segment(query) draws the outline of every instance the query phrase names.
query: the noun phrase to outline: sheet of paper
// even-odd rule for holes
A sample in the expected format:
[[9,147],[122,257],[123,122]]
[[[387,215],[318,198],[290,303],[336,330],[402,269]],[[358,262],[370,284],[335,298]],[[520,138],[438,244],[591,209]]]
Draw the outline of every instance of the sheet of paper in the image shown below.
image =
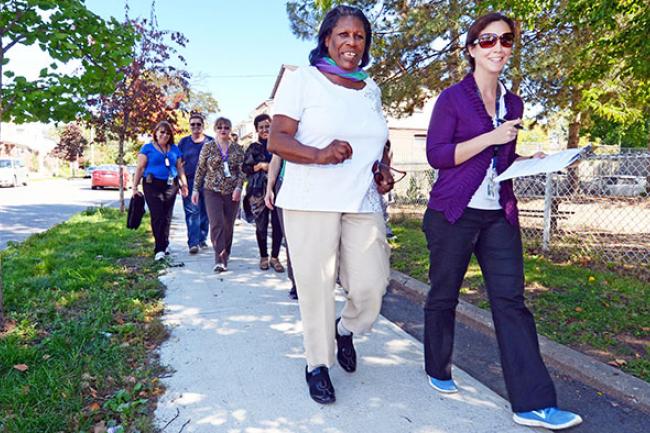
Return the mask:
[[548,173],[558,171],[568,166],[577,160],[581,155],[585,148],[580,149],[570,149],[549,155],[544,158],[535,158],[516,161],[505,171],[495,178],[499,182],[514,178],[533,175],[541,173]]

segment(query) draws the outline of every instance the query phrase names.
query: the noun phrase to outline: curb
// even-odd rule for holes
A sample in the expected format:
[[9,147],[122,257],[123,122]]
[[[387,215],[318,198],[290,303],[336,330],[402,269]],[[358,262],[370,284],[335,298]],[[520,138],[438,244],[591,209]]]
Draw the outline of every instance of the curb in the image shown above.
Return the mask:
[[[621,400],[645,412],[650,414],[650,384],[642,380],[630,375],[566,346],[556,343],[538,333],[541,354],[547,364],[580,381]],[[464,324],[475,329],[484,334],[494,337],[494,328],[490,313],[460,299],[456,312],[457,319]],[[421,297],[426,297],[430,286],[391,268],[389,287],[406,291]]]

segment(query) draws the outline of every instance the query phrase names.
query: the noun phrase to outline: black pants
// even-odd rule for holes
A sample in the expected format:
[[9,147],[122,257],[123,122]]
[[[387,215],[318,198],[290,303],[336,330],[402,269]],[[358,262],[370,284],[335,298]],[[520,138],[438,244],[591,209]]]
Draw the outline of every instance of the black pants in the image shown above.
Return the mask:
[[169,244],[169,235],[172,216],[178,188],[175,184],[170,186],[164,180],[153,179],[151,183],[145,181],[143,185],[144,196],[151,215],[151,226],[155,241],[155,253],[166,250]]
[[[292,284],[292,289],[296,289],[295,281],[288,246],[289,243],[285,244],[287,259],[286,266],[287,264],[287,271],[288,277]],[[283,213],[281,208],[274,206],[275,210],[278,214],[278,218],[283,235],[284,233],[284,228]],[[282,178],[277,178],[275,186],[275,197],[277,198],[280,189],[282,184]]]
[[255,220],[256,226],[256,235],[260,256],[261,257],[268,257],[268,251],[267,242],[269,219],[269,215],[271,216],[272,242],[271,257],[277,258],[279,254],[283,236],[283,232],[280,223],[277,211],[276,209],[272,210],[265,208]]
[[513,412],[535,410],[556,405],[556,395],[554,386],[540,355],[534,318],[524,303],[524,283],[523,254],[519,228],[508,223],[501,210],[478,210],[468,208],[457,222],[452,224],[447,221],[442,213],[428,209],[424,215],[423,226],[430,254],[430,289],[425,306],[425,367],[428,375],[441,380],[451,379],[451,362],[454,338],[455,309],[458,303],[459,291],[472,254],[476,255],[483,275],[491,307],[505,382]]

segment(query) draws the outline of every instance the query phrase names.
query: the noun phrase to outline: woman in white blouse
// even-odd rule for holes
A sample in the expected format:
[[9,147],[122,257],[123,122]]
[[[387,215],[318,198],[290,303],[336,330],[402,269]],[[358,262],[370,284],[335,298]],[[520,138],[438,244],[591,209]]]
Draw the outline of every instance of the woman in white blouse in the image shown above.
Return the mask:
[[[272,126],[268,149],[287,161],[282,188],[277,198],[277,205],[284,210],[285,234],[291,253],[304,331],[304,342],[307,360],[306,377],[312,399],[323,404],[335,402],[335,395],[328,369],[334,364],[335,342],[338,362],[344,370],[351,373],[356,370],[356,354],[351,335],[369,331],[379,314],[389,275],[389,248],[386,242],[380,195],[392,189],[393,180],[388,169],[388,152],[383,152],[389,131],[382,110],[380,89],[361,68],[368,64],[371,39],[370,24],[361,10],[347,6],[338,6],[328,12],[319,30],[318,45],[309,55],[310,64],[286,75],[274,99]],[[334,293],[338,275],[348,297],[340,316],[336,318]]]

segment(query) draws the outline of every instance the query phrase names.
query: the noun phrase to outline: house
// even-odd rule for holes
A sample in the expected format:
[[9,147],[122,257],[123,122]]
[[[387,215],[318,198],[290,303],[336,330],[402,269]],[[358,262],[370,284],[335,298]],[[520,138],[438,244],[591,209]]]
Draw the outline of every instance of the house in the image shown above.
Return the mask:
[[270,97],[261,103],[250,112],[249,119],[238,123],[234,126],[233,131],[239,134],[240,139],[240,143],[246,146],[256,139],[256,132],[253,125],[253,121],[256,116],[260,114],[270,114],[274,97],[282,79],[283,79],[285,72],[297,69],[296,66],[283,64],[277,76],[270,94]]
[[3,123],[2,126],[0,141],[0,156],[8,156],[20,158],[32,171],[44,171],[50,166],[53,161],[48,155],[51,151],[56,146],[56,142],[49,137],[49,131],[52,126],[41,123],[29,123],[21,124]]

